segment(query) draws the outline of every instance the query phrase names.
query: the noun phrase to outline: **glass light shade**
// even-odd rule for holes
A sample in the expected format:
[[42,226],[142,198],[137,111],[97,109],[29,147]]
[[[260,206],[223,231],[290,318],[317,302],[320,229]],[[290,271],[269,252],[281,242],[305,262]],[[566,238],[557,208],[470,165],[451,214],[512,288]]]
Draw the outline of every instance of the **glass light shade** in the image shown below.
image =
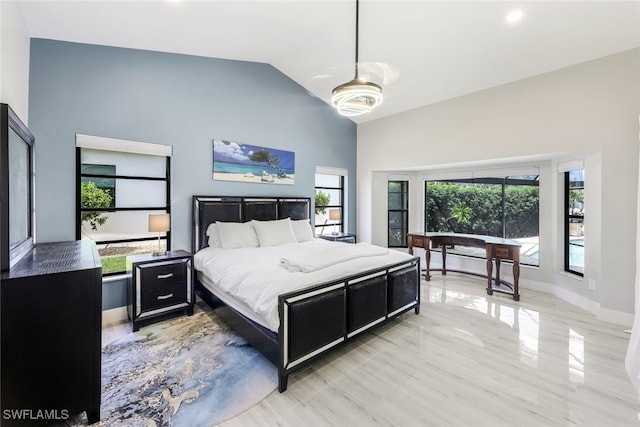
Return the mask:
[[355,116],[370,112],[374,108],[383,102],[382,90],[380,86],[374,83],[364,81],[358,78],[354,78],[353,80],[344,84],[337,86],[332,93],[331,101],[340,114],[348,117]]

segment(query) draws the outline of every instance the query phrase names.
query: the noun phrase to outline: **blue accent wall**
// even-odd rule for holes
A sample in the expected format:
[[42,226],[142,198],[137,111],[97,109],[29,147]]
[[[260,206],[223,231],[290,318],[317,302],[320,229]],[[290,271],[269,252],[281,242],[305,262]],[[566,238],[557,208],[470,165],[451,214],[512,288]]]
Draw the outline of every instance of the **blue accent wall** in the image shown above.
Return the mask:
[[[266,64],[37,39],[32,39],[30,57],[29,102],[29,126],[36,138],[36,238],[38,242],[75,240],[75,133],[172,145],[172,217],[173,249],[191,249],[191,196],[195,194],[227,195],[294,196],[314,197],[315,165],[345,168],[349,170],[349,231],[356,232],[356,124],[338,115],[332,108],[270,65]],[[212,180],[212,138],[218,138],[295,152],[295,185],[237,183]],[[125,305],[122,280],[104,284],[103,305],[105,309]]]

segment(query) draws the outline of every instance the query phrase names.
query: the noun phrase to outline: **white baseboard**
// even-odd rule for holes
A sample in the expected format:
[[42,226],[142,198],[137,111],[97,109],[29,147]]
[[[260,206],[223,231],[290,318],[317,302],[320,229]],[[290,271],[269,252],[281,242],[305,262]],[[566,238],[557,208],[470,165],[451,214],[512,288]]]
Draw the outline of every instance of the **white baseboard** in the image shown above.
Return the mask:
[[620,312],[619,311],[600,308],[597,314],[598,319],[617,324],[627,327],[632,327],[634,320],[634,315],[630,313]]
[[102,328],[113,326],[119,324],[128,322],[127,306],[122,306],[124,307],[119,307],[102,311]]
[[595,315],[598,319],[626,327],[632,327],[634,319],[634,314],[602,308],[599,303],[577,294],[564,288],[547,283],[528,280],[522,280],[520,283],[520,288],[530,289],[551,294],[567,302],[585,310]]

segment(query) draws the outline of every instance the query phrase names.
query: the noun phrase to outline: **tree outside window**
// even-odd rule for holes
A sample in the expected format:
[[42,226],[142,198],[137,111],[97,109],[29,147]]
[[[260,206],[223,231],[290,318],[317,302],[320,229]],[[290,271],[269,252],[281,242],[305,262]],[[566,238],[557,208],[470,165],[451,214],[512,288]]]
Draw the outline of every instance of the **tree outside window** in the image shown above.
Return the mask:
[[[518,240],[522,244],[520,258],[522,264],[539,265],[539,184],[536,175],[515,177],[480,178],[434,181],[427,181],[425,185],[425,230],[431,232],[451,232],[484,235]],[[459,247],[447,251],[463,255],[483,257],[485,252],[476,248],[467,248]]]

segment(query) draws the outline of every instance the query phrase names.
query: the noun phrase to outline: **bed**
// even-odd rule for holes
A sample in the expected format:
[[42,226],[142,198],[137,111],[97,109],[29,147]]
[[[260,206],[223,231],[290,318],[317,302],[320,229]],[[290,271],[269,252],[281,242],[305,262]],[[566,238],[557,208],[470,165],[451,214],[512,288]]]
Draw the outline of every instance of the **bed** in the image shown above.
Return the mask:
[[[340,345],[411,310],[418,314],[420,309],[420,259],[401,252],[364,244],[353,245],[312,238],[309,221],[311,210],[310,198],[265,197],[193,196],[193,245],[195,273],[195,288],[197,295],[215,310],[218,315],[278,368],[278,391],[286,391],[289,376]],[[224,243],[229,243],[229,230],[233,231],[233,240],[242,239],[242,232],[250,222],[260,238],[257,247],[255,243],[221,247],[216,238],[225,237]],[[308,238],[290,241],[288,229],[304,230],[304,224],[308,229]],[[348,258],[356,250],[365,252],[365,256],[342,262],[330,257]],[[284,230],[287,226],[284,238],[274,230]]]

